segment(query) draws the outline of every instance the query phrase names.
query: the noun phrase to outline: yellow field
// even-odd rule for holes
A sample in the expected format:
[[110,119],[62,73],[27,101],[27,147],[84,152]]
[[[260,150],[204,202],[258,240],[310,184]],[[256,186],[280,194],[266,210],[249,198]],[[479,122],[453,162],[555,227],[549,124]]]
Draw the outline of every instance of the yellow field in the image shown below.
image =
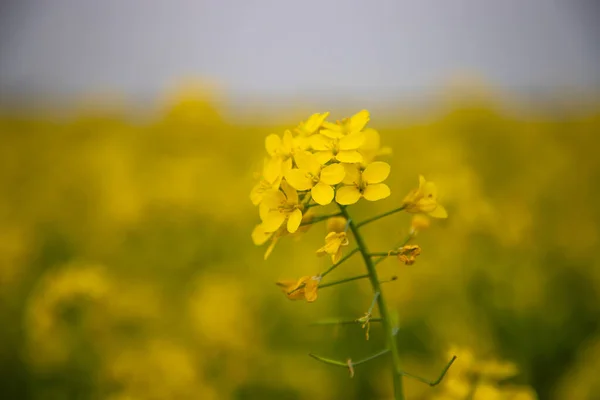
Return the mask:
[[[264,137],[296,126],[307,114],[283,123],[268,120],[245,126],[223,118],[210,101],[185,97],[143,123],[119,115],[88,112],[64,119],[4,114],[0,119],[0,381],[5,399],[386,399],[392,390],[388,363],[384,357],[356,367],[354,379],[344,369],[325,365],[307,356],[311,352],[338,359],[360,359],[383,348],[381,327],[372,323],[368,342],[361,326],[308,326],[313,321],[326,318],[354,319],[364,315],[371,301],[371,288],[366,280],[322,289],[316,302],[289,301],[273,283],[319,273],[330,265],[328,258],[315,256],[325,234],[324,223],[314,225],[299,241],[283,237],[267,260],[249,236],[260,217],[248,198],[264,154]],[[600,208],[600,106],[582,111],[558,108],[551,112],[521,112],[498,102],[481,100],[452,102],[409,120],[372,114],[369,126],[379,131],[383,145],[392,147],[392,154],[382,158],[391,165],[391,196],[375,203],[361,202],[351,208],[360,219],[397,207],[422,174],[436,183],[448,215],[414,238],[423,251],[414,265],[406,266],[392,256],[378,267],[382,278],[399,277],[383,287],[386,296],[397,315],[403,369],[434,380],[454,350],[459,357],[443,382],[434,388],[405,377],[407,399],[463,399],[450,393],[463,393],[473,371],[514,367],[489,361],[513,362],[518,374],[491,371],[502,377],[482,380],[475,399],[594,399],[600,391],[600,259],[598,255]],[[410,215],[403,212],[372,224],[364,232],[370,248],[386,252],[409,233]],[[365,272],[357,256],[330,274],[335,280]]]

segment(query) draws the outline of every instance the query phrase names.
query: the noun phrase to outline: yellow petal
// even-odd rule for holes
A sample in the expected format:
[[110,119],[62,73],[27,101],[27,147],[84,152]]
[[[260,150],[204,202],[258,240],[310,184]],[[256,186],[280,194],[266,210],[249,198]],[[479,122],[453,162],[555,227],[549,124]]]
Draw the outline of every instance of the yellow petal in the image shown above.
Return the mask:
[[419,190],[421,190],[422,191],[426,183],[426,181],[423,175],[419,175]]
[[292,133],[288,130],[287,129],[284,133],[282,143],[281,142],[282,149],[285,154],[290,154],[292,150],[293,142],[293,138]]
[[302,220],[302,213],[299,209],[295,209],[294,211],[289,214],[289,216],[287,224],[287,228],[288,232],[292,233],[296,232],[296,231],[300,225]]
[[370,152],[377,152],[380,147],[380,136],[376,129],[368,128],[361,132],[364,134],[365,140],[361,147],[362,150]]
[[363,193],[364,198],[370,201],[375,201],[383,199],[390,195],[390,191],[389,187],[385,184],[379,183],[380,184],[368,185],[365,189]]
[[331,255],[332,261],[333,264],[337,263],[341,258],[342,254],[342,250],[340,246],[335,253]]
[[347,185],[359,185],[361,181],[361,173],[358,164],[343,164],[345,172],[345,175],[342,182]]
[[333,148],[333,144],[332,139],[326,137],[322,135],[317,134],[310,137],[310,144],[313,149],[317,151],[323,151],[330,150]]
[[314,132],[321,126],[325,119],[329,116],[330,112],[326,112],[321,114],[317,113],[313,114],[303,125],[303,130],[307,133],[309,134]]
[[312,188],[314,183],[305,170],[297,169],[292,169],[285,174],[285,178],[289,185],[298,190],[308,190]]
[[340,150],[355,150],[359,148],[365,141],[365,135],[361,132],[354,132],[356,133],[351,133],[344,137],[339,140],[339,146]]
[[319,162],[319,163],[323,165],[330,161],[334,156],[332,151],[319,151],[315,153],[314,154],[314,155]]
[[278,211],[272,211],[267,213],[262,221],[263,228],[268,232],[273,232],[277,230],[281,226],[285,220],[286,216],[282,213]]
[[265,243],[273,234],[273,232],[269,232],[265,231],[264,227],[262,224],[258,224],[253,230],[251,236],[254,244],[259,246]]
[[424,197],[434,199],[434,201],[437,197],[437,189],[436,185],[432,182],[426,182],[423,186],[422,190]]
[[341,182],[345,175],[345,170],[342,164],[332,164],[325,167],[321,170],[320,177],[320,181],[328,185],[335,185]]
[[252,189],[250,195],[250,197],[252,204],[256,206],[260,204],[263,199],[265,192],[265,187],[263,183],[263,181],[259,181]]
[[448,216],[447,212],[444,207],[438,204],[437,204],[436,208],[432,211],[428,212],[428,215],[435,218],[447,218]]
[[286,199],[285,194],[278,190],[271,190],[266,192],[260,205],[259,211],[262,212],[260,209],[265,209],[269,211],[276,209],[283,203],[285,203]]
[[384,162],[377,161],[379,162],[374,162],[368,165],[362,174],[363,181],[369,184],[379,183],[384,181],[388,176],[390,172],[390,165]]
[[290,204],[298,204],[298,195],[295,189],[290,186],[287,182],[283,181],[282,180],[281,187],[283,191],[284,191],[286,200],[284,201]]
[[360,199],[361,195],[358,189],[354,186],[343,186],[337,190],[336,197],[336,202],[342,205],[348,205],[356,203]]
[[362,156],[358,151],[354,150],[342,150],[337,153],[336,158],[339,161],[345,163],[359,163],[363,160]]
[[265,142],[265,147],[267,151],[268,154],[272,156],[276,154],[278,150],[281,146],[281,139],[278,135],[274,134],[271,134],[266,137]]
[[268,159],[270,160],[266,161],[263,169],[263,177],[269,182],[273,182],[281,175],[282,169],[282,160],[278,157]]
[[276,233],[271,241],[271,242],[267,248],[264,255],[264,260],[267,260],[270,255],[272,252],[275,246],[278,241],[280,236],[279,233]]
[[328,129],[322,129],[319,133],[331,139],[339,139],[344,137],[344,135],[341,131]]
[[333,199],[334,195],[334,191],[332,187],[322,182],[319,182],[312,188],[311,193],[312,198],[320,205],[326,205],[330,203]]
[[294,159],[298,168],[310,173],[316,176],[321,169],[321,164],[315,155],[309,152],[305,151],[303,152],[299,152],[295,155]]
[[348,123],[347,128],[349,132],[356,132],[362,130],[369,121],[370,119],[370,113],[366,110],[362,110],[351,117]]

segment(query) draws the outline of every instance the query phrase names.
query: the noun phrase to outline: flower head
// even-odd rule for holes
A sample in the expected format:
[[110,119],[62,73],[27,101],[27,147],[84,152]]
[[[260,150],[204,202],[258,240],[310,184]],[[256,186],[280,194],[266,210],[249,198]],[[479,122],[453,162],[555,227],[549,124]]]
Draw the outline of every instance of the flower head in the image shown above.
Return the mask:
[[320,277],[316,276],[305,276],[296,281],[280,281],[275,283],[282,288],[282,290],[290,300],[299,300],[304,298],[308,302],[314,302],[317,298],[317,293]]
[[334,191],[333,186],[341,182],[345,174],[345,170],[341,164],[333,164],[323,167],[314,155],[308,152],[303,152],[296,155],[295,160],[298,168],[292,169],[286,172],[285,177],[287,182],[294,188],[298,190],[311,190],[311,196],[319,205],[327,205],[334,199]]
[[433,182],[427,182],[421,174],[419,177],[419,188],[412,190],[405,198],[403,203],[406,207],[406,211],[412,213],[424,213],[436,218],[447,218],[447,213],[444,207],[437,203],[437,188]]
[[339,188],[336,194],[336,202],[343,205],[354,204],[362,197],[370,201],[375,201],[386,198],[390,195],[390,190],[388,186],[382,182],[388,177],[390,170],[389,164],[382,162],[373,162],[366,167],[362,172],[357,165],[346,165],[346,175],[343,181],[345,186]]

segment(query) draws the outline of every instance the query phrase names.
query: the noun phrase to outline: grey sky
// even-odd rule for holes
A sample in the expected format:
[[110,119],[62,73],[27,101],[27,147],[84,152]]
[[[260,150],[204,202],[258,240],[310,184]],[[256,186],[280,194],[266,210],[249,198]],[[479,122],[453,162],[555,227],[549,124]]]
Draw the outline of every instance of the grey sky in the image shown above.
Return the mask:
[[72,96],[93,91],[115,91],[134,96],[156,96],[180,77],[198,76],[213,79],[223,84],[232,97],[254,95],[263,97],[323,95],[327,96],[360,94],[378,97],[426,92],[442,85],[457,74],[474,73],[507,90],[521,92],[559,88],[583,89],[600,86],[600,39],[595,1],[543,0],[441,0],[435,1],[359,0],[220,0],[204,1],[164,0],[26,0],[6,1],[0,8],[0,90],[5,100],[15,95],[40,93]]

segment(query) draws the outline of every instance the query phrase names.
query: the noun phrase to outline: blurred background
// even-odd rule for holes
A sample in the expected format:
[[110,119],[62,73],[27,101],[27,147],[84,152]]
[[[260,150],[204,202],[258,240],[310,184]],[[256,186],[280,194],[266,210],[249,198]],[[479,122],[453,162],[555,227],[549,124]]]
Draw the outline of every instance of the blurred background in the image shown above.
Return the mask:
[[[400,278],[384,288],[400,324],[398,341],[406,371],[434,379],[447,361],[451,347],[462,349],[445,382],[435,389],[406,378],[407,399],[453,399],[447,386],[470,366],[498,359],[513,363],[518,372],[494,382],[495,394],[480,394],[478,399],[597,399],[600,388],[600,271],[599,244],[600,147],[600,8],[594,0],[476,1],[415,2],[399,1],[144,1],[6,0],[0,3],[0,395],[9,399],[390,399],[391,380],[385,359],[356,367],[356,377],[307,357],[309,351],[343,360],[364,358],[384,346],[380,327],[373,325],[368,342],[360,326],[310,327],[310,322],[327,317],[359,318],[372,302],[368,281],[322,289],[315,304],[288,301],[273,282],[318,273],[330,264],[313,253],[323,244],[324,225],[315,226],[299,241],[282,239],[267,262],[249,236],[259,216],[248,197],[265,154],[264,137],[293,127],[312,113],[330,111],[334,121],[365,108],[371,111],[370,126],[380,132],[383,145],[392,147],[389,199],[355,206],[353,213],[362,218],[397,207],[422,174],[437,184],[450,218],[436,222],[416,238],[424,252],[410,268],[390,259],[381,264],[381,276]],[[365,229],[370,248],[386,251],[408,234],[410,217],[400,213]],[[336,279],[361,273],[364,267],[356,257],[334,272]],[[507,394],[513,388],[523,389],[519,396]]]

